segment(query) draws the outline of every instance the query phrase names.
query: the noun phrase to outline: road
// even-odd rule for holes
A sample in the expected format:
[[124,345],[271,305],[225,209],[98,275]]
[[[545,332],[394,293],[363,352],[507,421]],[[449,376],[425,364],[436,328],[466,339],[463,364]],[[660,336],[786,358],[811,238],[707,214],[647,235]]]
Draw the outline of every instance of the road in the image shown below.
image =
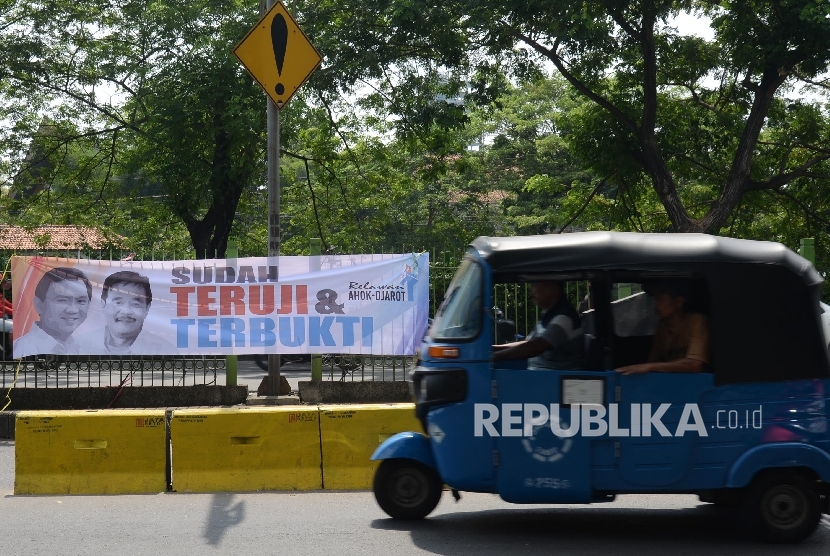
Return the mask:
[[826,555],[830,549],[830,520],[825,516],[818,532],[800,545],[784,547],[752,543],[735,532],[733,515],[698,502],[695,496],[621,496],[615,503],[590,506],[518,506],[505,503],[494,495],[462,493],[462,500],[456,504],[447,491],[430,519],[412,523],[391,521],[378,509],[370,492],[286,492],[194,494],[174,493],[113,496],[13,496],[14,442],[0,440],[0,552],[17,556],[112,554],[160,556],[180,556],[197,554],[328,555],[421,555],[428,554],[481,556],[486,554],[557,555],[754,555]]

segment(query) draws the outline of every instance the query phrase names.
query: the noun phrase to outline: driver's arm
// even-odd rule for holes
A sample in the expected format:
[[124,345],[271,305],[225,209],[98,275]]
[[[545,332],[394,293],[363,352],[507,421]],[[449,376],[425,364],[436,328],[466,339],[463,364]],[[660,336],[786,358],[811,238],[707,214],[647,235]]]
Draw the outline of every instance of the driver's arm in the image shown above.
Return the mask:
[[529,340],[508,344],[492,346],[494,349],[493,358],[495,360],[525,359],[538,356],[552,347],[544,337],[537,337]]

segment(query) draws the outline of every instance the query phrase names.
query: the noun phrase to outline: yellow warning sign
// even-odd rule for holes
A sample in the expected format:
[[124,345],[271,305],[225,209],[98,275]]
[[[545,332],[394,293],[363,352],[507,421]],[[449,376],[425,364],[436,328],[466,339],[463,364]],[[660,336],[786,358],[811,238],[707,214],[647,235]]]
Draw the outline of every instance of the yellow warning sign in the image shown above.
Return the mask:
[[282,2],[276,2],[234,49],[234,53],[254,78],[268,94],[279,109],[283,107],[321,62],[321,56],[290,15]]

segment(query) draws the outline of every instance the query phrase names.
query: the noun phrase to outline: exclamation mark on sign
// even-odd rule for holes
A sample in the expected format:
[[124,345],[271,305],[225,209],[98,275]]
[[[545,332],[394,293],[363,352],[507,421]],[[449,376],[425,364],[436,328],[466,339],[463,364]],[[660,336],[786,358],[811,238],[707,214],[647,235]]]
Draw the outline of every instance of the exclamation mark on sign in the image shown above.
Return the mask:
[[[286,50],[288,34],[288,30],[286,20],[282,14],[277,14],[273,19],[271,25],[271,33],[272,43],[277,69],[280,76],[283,68]],[[276,94],[281,96],[285,93],[285,88],[282,83],[277,83],[275,87]]]

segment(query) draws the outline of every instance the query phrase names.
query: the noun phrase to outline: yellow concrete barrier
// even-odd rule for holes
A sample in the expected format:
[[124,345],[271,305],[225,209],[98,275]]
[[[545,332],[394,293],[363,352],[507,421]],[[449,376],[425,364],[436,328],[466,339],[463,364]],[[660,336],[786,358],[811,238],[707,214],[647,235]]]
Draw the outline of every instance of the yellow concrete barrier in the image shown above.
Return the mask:
[[322,488],[320,441],[317,407],[303,406],[281,406],[213,409],[191,409],[175,410],[171,420],[172,474],[173,489],[178,492],[250,491],[265,490],[310,490]]
[[23,411],[17,414],[15,436],[15,494],[119,494],[164,492],[166,488],[165,443],[165,410],[91,410],[87,411]]
[[374,473],[380,462],[370,461],[370,457],[379,444],[396,433],[408,431],[422,431],[421,426],[415,416],[414,404],[372,404],[352,406],[320,406],[320,431],[322,447],[323,469],[323,485],[325,489],[344,490],[360,490],[371,489]]

